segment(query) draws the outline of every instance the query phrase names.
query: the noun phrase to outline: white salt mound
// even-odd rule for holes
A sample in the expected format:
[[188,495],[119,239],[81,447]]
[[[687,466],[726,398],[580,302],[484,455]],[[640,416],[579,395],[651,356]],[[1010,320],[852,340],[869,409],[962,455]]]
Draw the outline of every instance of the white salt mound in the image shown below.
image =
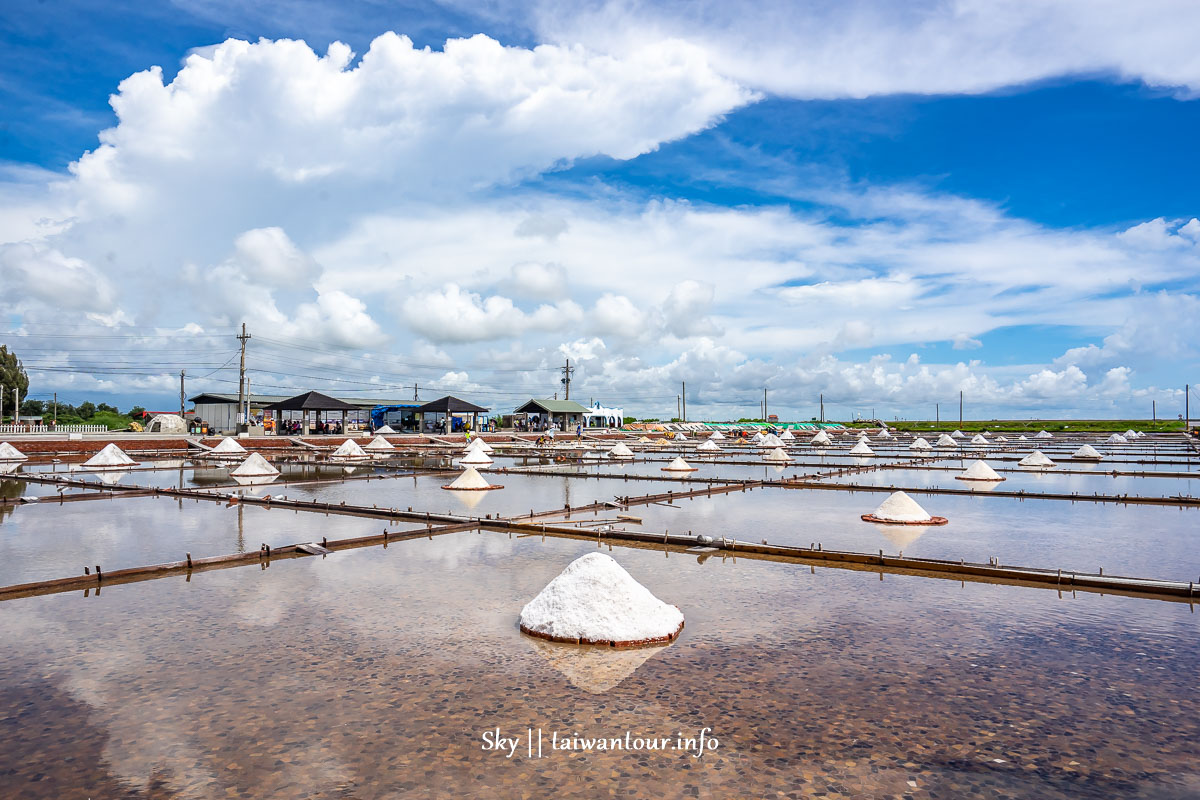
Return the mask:
[[884,427],[876,437],[878,439],[889,439],[893,438],[889,431]]
[[790,458],[786,452],[786,451],[778,447],[764,455],[763,461],[785,463],[790,462]]
[[985,445],[989,443],[986,438],[980,434],[976,434],[976,435],[972,437],[971,442],[972,444],[981,445]]
[[1123,434],[1126,439],[1133,439],[1138,437],[1137,433],[1131,429]]
[[785,430],[780,436],[779,438],[784,441],[791,441],[796,438],[791,430]]
[[929,450],[933,448],[924,437],[918,437],[909,445],[909,449],[916,450]]
[[874,452],[865,441],[860,441],[848,452],[852,455],[874,455]]
[[720,431],[716,431],[707,438],[713,441],[718,441],[723,440],[726,438]]
[[1027,437],[1023,434],[1018,437],[1018,441],[1023,441],[1027,440]]
[[613,458],[634,458],[634,452],[628,448],[626,444],[622,442],[618,442],[609,452],[609,456]]
[[1114,433],[1106,439],[1106,443],[1111,444],[1125,444],[1129,441],[1123,436],[1119,434]]
[[381,435],[377,435],[363,448],[367,451],[389,451],[394,449],[394,446]]
[[344,459],[349,458],[365,458],[369,456],[357,443],[350,439],[346,439],[331,455],[331,457]]
[[958,439],[966,438],[964,434],[960,430],[956,430],[949,435],[953,438]]
[[383,435],[389,435],[394,434],[397,432],[388,425],[384,425],[384,426],[376,430],[376,434]]
[[495,449],[485,441],[479,438],[476,438],[471,441],[466,450],[472,450],[487,453],[492,453]]
[[1092,446],[1085,444],[1072,454],[1072,458],[1078,459],[1101,460],[1104,456]]
[[711,439],[706,441],[697,447],[697,451],[710,452],[720,451],[721,448]]
[[485,478],[473,467],[468,466],[449,486],[450,489],[461,490],[471,490],[488,489],[490,486]]
[[1045,467],[1055,466],[1054,462],[1045,455],[1039,450],[1035,450],[1032,454],[1024,458],[1018,462],[1020,466]]
[[458,462],[463,465],[478,465],[485,466],[494,463],[494,460],[486,453],[480,450],[471,449]]
[[255,452],[250,454],[241,464],[229,473],[234,477],[257,477],[274,476],[279,474],[279,470],[272,465],[261,455]]
[[811,440],[811,445],[822,446],[828,446],[832,444],[832,440],[824,430],[817,433]]
[[1001,435],[1002,436],[998,436],[996,440],[999,442],[1005,442],[1007,441],[1007,437],[1005,437]]
[[82,464],[84,468],[100,469],[129,466],[137,463],[114,443],[110,443],[99,452]]
[[939,437],[936,443],[936,447],[958,447],[957,442],[950,436],[942,433]]
[[25,455],[14,446],[7,442],[0,443],[0,461],[13,461],[26,460],[27,456]]
[[682,432],[678,432],[675,437],[675,441],[689,441],[689,437],[688,437]]
[[226,437],[211,451],[215,454],[226,455],[240,455],[246,453],[245,448],[240,445],[235,439]]
[[915,501],[903,491],[897,491],[890,495],[874,512],[874,516],[880,519],[897,522],[920,522],[931,521],[932,517]]
[[760,446],[766,448],[777,448],[783,446],[783,441],[778,437],[773,434],[768,434],[762,438],[762,439],[759,443]]
[[524,631],[560,639],[595,643],[634,642],[671,637],[677,633],[684,621],[683,614],[674,606],[664,603],[636,581],[611,556],[594,552],[580,557],[571,563],[521,610],[520,625]]
[[689,464],[681,457],[677,457],[662,469],[665,471],[693,471]]
[[1053,438],[1053,435],[1044,429],[1034,436],[1034,438],[1039,439],[1046,439]]
[[959,478],[966,480],[993,481],[1001,481],[1005,479],[997,473],[985,462],[981,460],[975,460]]

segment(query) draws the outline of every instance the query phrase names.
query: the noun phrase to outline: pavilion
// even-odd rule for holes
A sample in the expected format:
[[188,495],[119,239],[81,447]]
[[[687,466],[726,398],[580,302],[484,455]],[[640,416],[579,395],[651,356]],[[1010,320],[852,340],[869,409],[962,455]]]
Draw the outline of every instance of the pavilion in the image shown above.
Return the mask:
[[329,412],[340,412],[341,430],[343,434],[347,429],[347,413],[359,410],[357,406],[315,391],[311,391],[264,406],[264,412],[273,414],[275,418],[275,431],[281,430],[284,412],[302,412],[302,435],[308,435],[310,431],[310,412],[314,412],[318,425],[322,420],[322,414]]
[[531,429],[546,430],[551,422],[558,426],[558,430],[567,431],[583,423],[585,416],[589,413],[589,409],[574,401],[551,399],[532,399],[514,410],[514,415],[524,414],[529,421]]
[[[453,417],[470,418],[470,425],[472,430],[478,430],[478,415],[487,413],[489,409],[474,404],[456,397],[448,395],[415,408],[413,412],[421,415],[422,431],[428,433],[436,432],[441,427],[446,435],[453,432]],[[437,419],[441,415],[441,422]]]

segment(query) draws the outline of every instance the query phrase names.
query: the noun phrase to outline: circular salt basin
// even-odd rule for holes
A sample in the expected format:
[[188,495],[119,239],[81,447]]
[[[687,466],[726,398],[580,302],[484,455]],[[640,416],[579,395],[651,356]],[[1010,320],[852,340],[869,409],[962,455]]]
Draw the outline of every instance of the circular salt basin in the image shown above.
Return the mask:
[[634,579],[611,557],[602,553],[589,553],[572,562],[522,609],[519,624],[521,632],[537,638],[564,643],[625,648],[669,643],[678,637],[684,626],[684,617],[679,609],[660,600]]
[[930,526],[947,524],[948,520],[943,517],[929,515],[924,509],[903,491],[896,491],[887,498],[873,513],[861,515],[861,520],[878,524],[897,525],[923,525]]

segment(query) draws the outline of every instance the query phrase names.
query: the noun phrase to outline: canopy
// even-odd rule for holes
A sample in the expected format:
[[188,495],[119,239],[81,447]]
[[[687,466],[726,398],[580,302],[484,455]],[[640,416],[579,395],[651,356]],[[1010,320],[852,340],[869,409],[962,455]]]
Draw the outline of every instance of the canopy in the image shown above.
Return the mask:
[[315,391],[311,391],[265,406],[263,410],[270,411],[356,411],[359,407]]
[[486,413],[489,409],[474,404],[456,397],[448,395],[415,408],[413,412],[422,414],[431,413],[454,414],[465,413]]

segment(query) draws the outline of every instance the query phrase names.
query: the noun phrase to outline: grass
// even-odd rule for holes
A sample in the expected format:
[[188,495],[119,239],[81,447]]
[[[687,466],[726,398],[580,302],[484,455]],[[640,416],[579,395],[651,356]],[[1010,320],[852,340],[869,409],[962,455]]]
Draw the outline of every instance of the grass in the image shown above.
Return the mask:
[[[119,430],[128,428],[132,421],[132,417],[105,411],[98,411],[91,418],[87,419],[71,414],[58,414],[57,421],[58,426],[71,425],[105,425],[111,430]],[[44,417],[44,423],[48,424],[53,417],[47,413]]]
[[[956,429],[966,432],[980,432],[985,430],[997,432],[1035,433],[1043,429],[1052,432],[1123,432],[1130,429],[1146,432],[1182,432],[1185,424],[1180,420],[1150,420],[1124,419],[1120,420],[965,420],[960,424],[955,420],[936,422],[927,420],[888,422],[889,426],[904,431],[952,431]],[[872,423],[857,422],[848,423],[848,427],[874,427]]]

